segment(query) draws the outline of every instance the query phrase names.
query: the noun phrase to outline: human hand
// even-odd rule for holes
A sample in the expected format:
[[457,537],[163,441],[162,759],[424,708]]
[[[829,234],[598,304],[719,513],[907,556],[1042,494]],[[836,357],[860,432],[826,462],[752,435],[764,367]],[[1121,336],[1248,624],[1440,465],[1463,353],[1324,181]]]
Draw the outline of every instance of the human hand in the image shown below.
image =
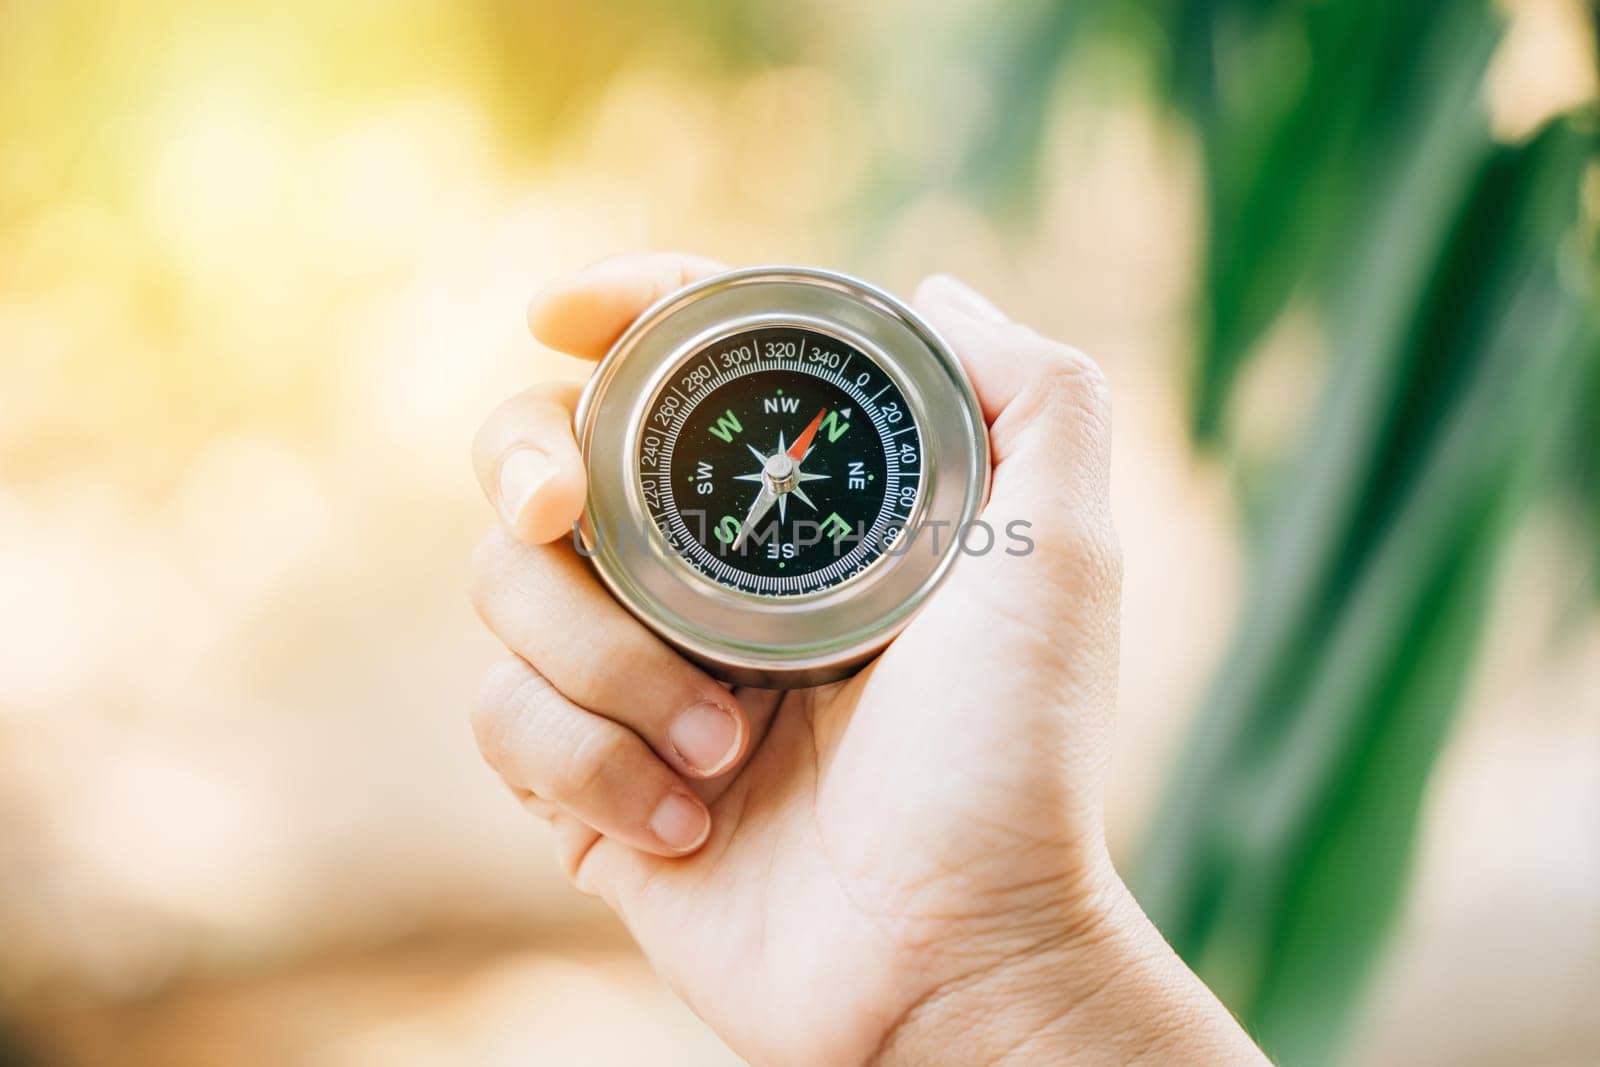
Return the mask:
[[[994,481],[982,519],[997,531],[1024,520],[1037,549],[1022,557],[999,551],[965,557],[896,642],[852,679],[815,689],[781,692],[726,688],[677,654],[614,602],[565,536],[584,505],[584,473],[572,429],[573,386],[537,386],[497,409],[474,446],[478,474],[503,520],[475,556],[474,603],[513,655],[491,672],[473,718],[484,756],[528,806],[550,820],[562,866],[575,884],[616,909],[661,974],[734,1049],[755,1062],[840,1064],[887,1058],[991,1062],[1079,1052],[1098,1059],[1241,1057],[1255,1052],[1219,1006],[1169,952],[1129,897],[1106,856],[1101,801],[1116,683],[1120,562],[1107,497],[1110,420],[1106,380],[1089,358],[1016,324],[959,282],[937,276],[920,285],[913,304],[950,343],[970,375],[989,427]],[[709,261],[657,254],[609,261],[545,291],[528,310],[533,333],[553,348],[596,359],[653,300],[721,268]]]

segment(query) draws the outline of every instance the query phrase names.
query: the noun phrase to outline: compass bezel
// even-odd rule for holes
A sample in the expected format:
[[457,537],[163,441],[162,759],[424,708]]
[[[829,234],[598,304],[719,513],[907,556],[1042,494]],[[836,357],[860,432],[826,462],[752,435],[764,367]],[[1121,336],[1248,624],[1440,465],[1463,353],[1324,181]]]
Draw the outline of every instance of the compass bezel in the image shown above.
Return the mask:
[[[955,533],[976,518],[989,492],[988,436],[976,397],[958,361],[935,331],[909,308],[880,289],[845,275],[810,268],[778,267],[730,271],[680,290],[647,309],[611,348],[582,393],[574,422],[589,478],[588,503],[578,529],[593,566],[614,597],[664,639],[726,681],[771,687],[814,685],[846,676],[894,637],[947,574],[961,550]],[[936,555],[925,540],[901,554],[886,552],[858,572],[827,588],[804,594],[772,596],[731,588],[702,573],[669,546],[647,509],[636,449],[650,407],[667,377],[718,340],[769,326],[813,330],[861,350],[897,385],[917,426],[924,472],[908,528],[943,521],[949,540]]]

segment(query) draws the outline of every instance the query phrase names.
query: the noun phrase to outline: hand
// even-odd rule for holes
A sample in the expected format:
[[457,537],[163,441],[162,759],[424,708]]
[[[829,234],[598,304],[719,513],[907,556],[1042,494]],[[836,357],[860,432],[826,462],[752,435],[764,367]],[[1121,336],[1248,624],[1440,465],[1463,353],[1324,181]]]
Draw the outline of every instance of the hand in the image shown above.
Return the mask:
[[[476,554],[474,599],[483,618],[514,654],[490,674],[473,719],[485,757],[529,807],[550,820],[565,873],[618,912],[659,971],[735,1050],[754,1062],[844,1064],[880,1058],[992,1063],[1007,1059],[1244,1059],[1258,1054],[1224,1011],[1162,943],[1116,876],[1105,851],[1101,802],[1117,673],[1120,562],[1108,505],[1109,408],[1105,378],[1087,357],[1016,324],[959,282],[935,276],[918,288],[914,304],[953,346],[972,379],[989,426],[995,471],[983,520],[998,532],[1023,519],[1037,550],[964,557],[910,626],[868,667],[844,683],[788,693],[726,688],[677,655],[612,600],[565,536],[582,508],[585,477],[571,427],[572,387],[540,386],[501,406],[478,436],[474,461],[503,522]],[[597,359],[648,303],[720,267],[702,260],[656,255],[612,260],[546,291],[529,308],[531,330],[553,348]]]

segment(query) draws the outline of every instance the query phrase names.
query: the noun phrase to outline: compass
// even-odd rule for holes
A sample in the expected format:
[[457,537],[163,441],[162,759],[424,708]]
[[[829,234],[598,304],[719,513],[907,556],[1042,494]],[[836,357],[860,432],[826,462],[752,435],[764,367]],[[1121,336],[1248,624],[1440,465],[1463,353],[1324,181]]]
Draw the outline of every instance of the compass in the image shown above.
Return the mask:
[[958,362],[932,329],[896,298],[851,277],[814,269],[779,267],[730,271],[681,290],[647,310],[608,352],[580,399],[575,422],[588,473],[589,497],[579,528],[581,548],[616,598],[670,644],[727,681],[769,687],[810,686],[847,676],[893,639],[948,571],[987,494],[989,457],[981,409]]

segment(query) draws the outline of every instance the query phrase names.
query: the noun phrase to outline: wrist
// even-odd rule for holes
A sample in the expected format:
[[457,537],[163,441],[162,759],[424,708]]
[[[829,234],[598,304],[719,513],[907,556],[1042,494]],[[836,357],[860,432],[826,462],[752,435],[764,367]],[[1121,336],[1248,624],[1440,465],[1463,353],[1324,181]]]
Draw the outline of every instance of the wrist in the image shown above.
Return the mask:
[[1071,911],[1062,914],[1059,933],[1028,950],[1010,954],[963,978],[944,984],[909,1011],[886,1038],[875,1061],[884,1065],[929,1063],[1154,1062],[1259,1063],[1266,1060],[1223,1006],[1170,949],[1108,864],[1107,874],[1079,895]]

